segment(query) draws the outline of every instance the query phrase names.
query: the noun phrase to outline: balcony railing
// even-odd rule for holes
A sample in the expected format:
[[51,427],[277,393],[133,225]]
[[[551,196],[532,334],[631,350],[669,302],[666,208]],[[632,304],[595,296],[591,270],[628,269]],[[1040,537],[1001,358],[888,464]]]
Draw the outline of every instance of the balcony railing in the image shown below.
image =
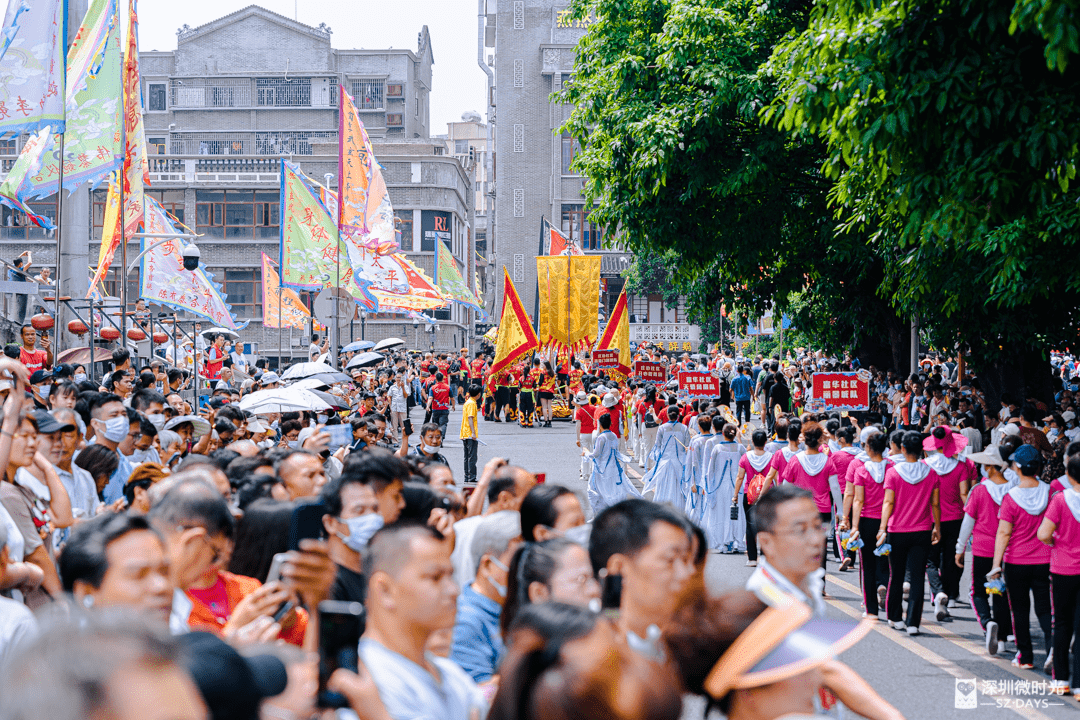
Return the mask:
[[690,341],[696,345],[700,339],[700,330],[698,326],[685,323],[629,323],[630,341],[655,343],[682,342]]
[[[215,184],[219,183],[278,184],[280,180],[281,157],[243,156],[168,155],[168,156],[149,156],[150,183],[200,183]],[[283,156],[292,161],[298,163],[309,176],[321,181],[324,173],[337,173],[337,158],[333,156],[307,156]]]

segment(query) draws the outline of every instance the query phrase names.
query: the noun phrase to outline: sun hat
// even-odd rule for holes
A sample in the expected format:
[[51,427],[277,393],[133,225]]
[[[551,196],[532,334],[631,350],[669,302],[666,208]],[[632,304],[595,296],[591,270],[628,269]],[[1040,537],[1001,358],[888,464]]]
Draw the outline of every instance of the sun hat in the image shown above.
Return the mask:
[[871,631],[871,621],[856,622],[845,620],[814,618],[809,607],[802,603],[791,602],[781,606],[769,607],[751,623],[725,651],[705,679],[704,688],[711,697],[719,699],[736,689],[744,689],[769,685],[800,674],[821,665],[852,646]]
[[[943,425],[934,428],[931,432],[923,441],[923,450],[928,451],[938,451],[947,457],[954,457],[958,454],[967,446],[968,440],[964,435],[953,432],[949,426]],[[943,437],[938,437],[939,433]]]
[[580,405],[586,405],[588,402],[588,395],[584,391],[580,391],[575,394],[574,400],[575,404]]
[[609,408],[615,406],[618,402],[617,398],[613,394],[609,392],[604,395],[602,401],[603,406]]
[[985,465],[992,465],[1002,467],[1006,465],[1006,463],[1001,456],[999,447],[993,445],[988,447],[981,452],[971,454],[968,458],[973,462]]
[[1005,435],[1020,435],[1020,430],[1019,426],[1014,423],[1007,423],[1002,429],[1002,433]]
[[1065,422],[1070,422],[1076,418],[1076,414],[1072,411],[1065,411],[1061,416]]
[[209,433],[211,429],[210,424],[207,420],[201,417],[193,415],[180,416],[175,417],[167,421],[163,429],[166,430],[173,430],[180,425],[186,422],[192,424],[193,428],[193,438],[198,439]]

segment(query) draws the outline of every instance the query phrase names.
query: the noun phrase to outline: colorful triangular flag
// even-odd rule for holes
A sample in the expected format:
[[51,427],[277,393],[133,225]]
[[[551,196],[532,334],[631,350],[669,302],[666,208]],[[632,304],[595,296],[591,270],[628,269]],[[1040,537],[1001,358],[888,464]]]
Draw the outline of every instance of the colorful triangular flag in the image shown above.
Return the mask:
[[615,349],[619,351],[619,357],[617,370],[624,375],[628,375],[631,370],[631,354],[629,344],[629,316],[627,310],[627,296],[625,290],[623,290],[612,312],[605,330],[596,347],[597,350]]
[[532,326],[532,322],[525,310],[507,271],[504,265],[504,284],[503,303],[496,345],[495,358],[489,371],[493,377],[504,368],[512,364],[519,358],[538,349],[540,344]]

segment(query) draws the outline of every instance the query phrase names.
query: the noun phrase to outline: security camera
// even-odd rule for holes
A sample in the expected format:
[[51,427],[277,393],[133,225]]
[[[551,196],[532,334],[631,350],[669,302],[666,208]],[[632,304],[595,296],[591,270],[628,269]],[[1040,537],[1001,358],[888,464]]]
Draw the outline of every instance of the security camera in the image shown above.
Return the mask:
[[197,246],[193,244],[189,244],[182,250],[183,263],[185,270],[191,271],[195,271],[199,266],[201,255],[200,251]]

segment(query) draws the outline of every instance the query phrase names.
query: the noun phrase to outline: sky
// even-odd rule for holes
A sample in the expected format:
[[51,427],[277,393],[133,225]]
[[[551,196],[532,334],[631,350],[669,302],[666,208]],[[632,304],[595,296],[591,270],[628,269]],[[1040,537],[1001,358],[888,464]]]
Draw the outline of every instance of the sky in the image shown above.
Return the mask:
[[324,22],[332,29],[331,43],[333,48],[392,48],[417,50],[417,35],[425,24],[429,27],[434,55],[432,90],[430,98],[431,129],[434,134],[445,134],[447,122],[459,121],[463,112],[473,110],[485,115],[486,76],[477,63],[477,0],[262,0],[253,3],[249,0],[142,0],[139,4],[139,50],[175,51],[177,44],[176,32],[184,23],[194,28],[253,4],[315,27]]

